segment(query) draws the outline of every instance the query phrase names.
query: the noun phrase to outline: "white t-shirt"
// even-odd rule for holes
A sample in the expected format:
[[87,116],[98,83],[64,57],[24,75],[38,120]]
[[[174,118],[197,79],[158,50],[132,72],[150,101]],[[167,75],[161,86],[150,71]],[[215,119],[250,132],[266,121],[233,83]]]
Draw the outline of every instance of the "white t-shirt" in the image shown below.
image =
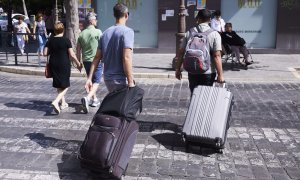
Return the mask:
[[218,20],[215,18],[214,17],[211,21],[211,28],[219,32],[225,32],[225,22],[220,16],[220,19]]
[[24,22],[23,21],[20,25],[18,22],[14,25],[17,30],[17,33],[26,33],[26,27],[28,27],[26,23]]

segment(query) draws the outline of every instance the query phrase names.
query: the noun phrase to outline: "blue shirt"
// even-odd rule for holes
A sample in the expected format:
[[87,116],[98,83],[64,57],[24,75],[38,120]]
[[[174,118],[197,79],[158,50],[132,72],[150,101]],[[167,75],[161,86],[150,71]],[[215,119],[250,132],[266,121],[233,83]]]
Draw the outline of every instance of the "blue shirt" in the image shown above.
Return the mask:
[[104,64],[104,79],[107,80],[126,80],[126,76],[124,72],[123,63],[123,49],[128,48],[133,49],[134,39],[134,31],[130,28],[124,25],[114,25],[116,26],[112,26],[106,30],[104,32],[100,39],[98,48],[101,50],[103,56],[102,57],[102,61]]

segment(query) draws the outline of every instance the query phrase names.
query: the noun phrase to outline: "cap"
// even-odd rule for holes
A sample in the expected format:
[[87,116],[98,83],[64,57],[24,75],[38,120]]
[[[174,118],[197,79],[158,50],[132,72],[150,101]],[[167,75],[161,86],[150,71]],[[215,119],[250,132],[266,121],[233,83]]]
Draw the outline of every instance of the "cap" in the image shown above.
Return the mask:
[[97,18],[96,16],[98,15],[93,12],[89,12],[87,15],[87,20],[89,21],[98,19]]

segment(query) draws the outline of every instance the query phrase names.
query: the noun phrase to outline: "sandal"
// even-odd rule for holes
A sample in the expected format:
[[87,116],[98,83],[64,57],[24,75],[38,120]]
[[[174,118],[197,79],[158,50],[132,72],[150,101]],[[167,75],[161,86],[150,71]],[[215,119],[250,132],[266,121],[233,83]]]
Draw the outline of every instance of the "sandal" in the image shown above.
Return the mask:
[[61,110],[65,109],[69,107],[68,103],[65,103],[60,106],[60,110]]
[[53,109],[58,115],[60,113],[60,109],[58,105],[59,104],[55,104],[52,102],[51,104],[53,108]]

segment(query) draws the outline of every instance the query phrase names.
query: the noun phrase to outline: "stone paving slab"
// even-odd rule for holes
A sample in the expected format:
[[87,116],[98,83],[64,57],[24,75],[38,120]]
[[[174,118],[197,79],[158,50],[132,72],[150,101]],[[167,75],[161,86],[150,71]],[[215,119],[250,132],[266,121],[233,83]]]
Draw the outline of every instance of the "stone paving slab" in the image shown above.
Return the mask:
[[[232,120],[225,147],[224,154],[218,154],[211,149],[192,146],[188,153],[180,134],[189,103],[189,92],[187,80],[180,81],[169,79],[137,79],[137,83],[145,90],[144,107],[142,114],[137,118],[140,128],[125,178],[131,180],[172,179],[268,179],[300,179],[300,83],[296,82],[228,82],[228,88],[234,93],[235,103],[232,113]],[[71,85],[66,97],[71,106],[59,116],[53,114],[50,104],[55,95],[55,90],[51,86],[52,81],[39,77],[0,73],[0,179],[83,179],[109,179],[105,176],[91,173],[80,168],[79,162],[76,157],[96,108],[91,108],[91,113],[87,114],[76,113],[75,109],[84,93],[83,86],[85,78],[72,78]],[[105,88],[100,88],[98,93],[101,100],[107,92]]]

